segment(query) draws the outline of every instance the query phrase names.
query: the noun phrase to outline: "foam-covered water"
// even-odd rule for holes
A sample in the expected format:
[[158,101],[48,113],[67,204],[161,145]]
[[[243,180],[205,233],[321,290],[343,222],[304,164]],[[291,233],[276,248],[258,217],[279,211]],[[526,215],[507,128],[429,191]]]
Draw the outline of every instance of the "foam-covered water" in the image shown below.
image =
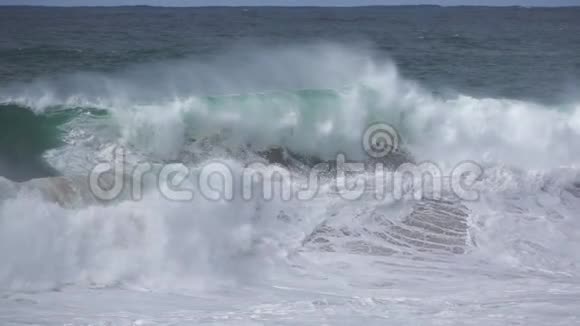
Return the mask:
[[[580,105],[574,98],[542,101],[441,92],[404,75],[389,56],[379,51],[329,42],[277,46],[236,46],[204,60],[199,56],[135,65],[111,72],[77,72],[13,82],[0,90],[0,126],[16,126],[0,130],[0,185],[0,321],[4,324],[150,325],[217,324],[294,324],[507,325],[571,325],[579,322],[580,297],[580,224],[580,177],[579,163]],[[356,201],[341,198],[332,182],[324,179],[317,194],[309,200],[233,196],[233,200],[210,200],[198,194],[190,201],[168,201],[154,183],[146,184],[143,198],[136,201],[126,197],[110,202],[99,201],[89,190],[87,172],[100,162],[111,160],[110,152],[120,145],[128,152],[128,166],[143,162],[181,164],[195,171],[185,185],[199,191],[194,178],[207,161],[221,160],[238,181],[248,163],[272,161],[292,170],[292,186],[305,186],[304,169],[308,162],[332,160],[341,152],[351,161],[369,162],[361,142],[366,128],[374,122],[385,122],[399,130],[404,162],[433,162],[446,171],[468,159],[484,169],[472,186],[480,196],[472,202],[447,194],[439,199],[377,199],[372,186]],[[274,159],[273,147],[297,159]],[[44,177],[36,179],[21,177],[32,171]],[[376,181],[377,176],[367,171],[366,180]]]

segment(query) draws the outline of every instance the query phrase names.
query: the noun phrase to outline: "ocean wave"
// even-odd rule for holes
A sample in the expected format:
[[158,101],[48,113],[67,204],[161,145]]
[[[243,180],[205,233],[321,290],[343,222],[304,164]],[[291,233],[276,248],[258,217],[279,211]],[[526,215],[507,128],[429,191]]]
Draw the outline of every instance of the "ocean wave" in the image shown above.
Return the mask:
[[[514,165],[533,168],[573,165],[579,160],[576,141],[580,132],[579,104],[572,102],[553,107],[522,100],[481,98],[460,94],[446,96],[438,95],[401,76],[396,67],[389,59],[379,59],[370,51],[353,50],[335,45],[317,45],[269,50],[259,49],[232,51],[207,62],[190,60],[134,67],[123,72],[107,74],[82,73],[21,85],[13,85],[0,92],[0,103],[22,105],[42,115],[57,108],[89,108],[105,110],[111,115],[108,128],[93,125],[95,138],[101,135],[98,129],[107,130],[107,136],[113,128],[118,138],[107,140],[135,147],[139,151],[166,160],[177,159],[189,140],[214,134],[227,133],[231,142],[240,145],[251,145],[259,149],[280,146],[296,152],[328,159],[341,152],[356,161],[365,158],[360,141],[366,127],[375,122],[389,123],[401,133],[406,145],[419,160],[431,160],[450,165],[465,160],[471,160]],[[76,127],[71,123],[70,130],[87,129],[86,123]]]

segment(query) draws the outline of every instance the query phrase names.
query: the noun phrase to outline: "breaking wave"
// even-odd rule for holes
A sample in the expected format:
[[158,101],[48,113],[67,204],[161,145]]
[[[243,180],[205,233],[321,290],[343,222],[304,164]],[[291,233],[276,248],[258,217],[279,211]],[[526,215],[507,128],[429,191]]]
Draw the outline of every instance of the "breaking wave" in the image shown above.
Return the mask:
[[[184,60],[136,67],[112,74],[80,73],[9,86],[0,91],[0,174],[13,180],[0,179],[0,198],[0,287],[19,289],[57,288],[65,285],[162,287],[183,286],[202,287],[213,281],[252,281],[268,274],[266,266],[278,266],[300,252],[347,252],[361,255],[430,256],[464,254],[491,263],[549,273],[576,274],[577,223],[573,213],[579,203],[577,162],[580,158],[580,105],[573,102],[554,107],[522,100],[471,97],[463,94],[441,95],[403,77],[392,62],[373,53],[329,44],[271,49],[237,49],[207,61]],[[476,185],[483,196],[476,203],[415,201],[343,203],[327,188],[306,208],[300,202],[268,201],[211,202],[202,198],[189,203],[170,202],[153,192],[139,202],[122,201],[107,205],[92,204],[71,208],[44,194],[69,190],[54,185],[56,174],[68,181],[83,175],[114,146],[126,146],[137,159],[196,165],[202,159],[221,157],[240,170],[244,163],[241,157],[224,155],[239,147],[257,155],[275,147],[303,156],[327,161],[344,152],[350,160],[366,160],[361,141],[366,127],[375,122],[387,122],[399,131],[410,160],[429,160],[448,167],[468,159],[489,168]],[[15,182],[38,177],[48,177],[32,184]],[[207,144],[216,147],[202,153],[201,149]],[[78,181],[67,189],[79,190]]]

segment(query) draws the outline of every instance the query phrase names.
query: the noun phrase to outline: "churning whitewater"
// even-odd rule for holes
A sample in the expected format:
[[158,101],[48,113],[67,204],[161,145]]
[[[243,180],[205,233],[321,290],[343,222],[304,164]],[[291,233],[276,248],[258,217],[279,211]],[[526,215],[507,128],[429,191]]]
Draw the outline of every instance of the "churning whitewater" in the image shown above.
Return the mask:
[[[239,47],[208,59],[191,58],[136,65],[114,72],[79,72],[16,82],[0,89],[0,171],[5,177],[0,177],[0,319],[52,324],[130,325],[222,323],[241,324],[355,324],[451,324],[460,319],[464,325],[547,324],[570,325],[578,321],[579,292],[580,198],[580,104],[576,100],[550,104],[519,99],[476,97],[456,92],[438,92],[401,75],[392,59],[380,53],[333,44],[314,44],[279,47]],[[110,161],[114,148],[124,148],[129,167],[142,162],[183,165],[194,172],[184,183],[195,189],[195,172],[210,161],[225,162],[235,177],[241,175],[248,164],[256,161],[287,167],[298,187],[305,184],[304,168],[343,155],[352,162],[370,162],[361,142],[367,126],[380,122],[394,126],[401,138],[399,157],[384,159],[391,169],[404,162],[431,162],[447,171],[464,161],[476,162],[484,171],[471,185],[479,200],[465,201],[446,192],[442,198],[375,199],[373,189],[354,202],[338,196],[332,178],[322,180],[317,194],[310,201],[234,197],[215,201],[196,195],[192,201],[172,201],[160,194],[157,183],[146,183],[141,201],[122,196],[111,202],[101,202],[89,191],[87,174],[99,163]],[[377,176],[364,171],[367,180]],[[18,138],[22,143],[3,141]]]

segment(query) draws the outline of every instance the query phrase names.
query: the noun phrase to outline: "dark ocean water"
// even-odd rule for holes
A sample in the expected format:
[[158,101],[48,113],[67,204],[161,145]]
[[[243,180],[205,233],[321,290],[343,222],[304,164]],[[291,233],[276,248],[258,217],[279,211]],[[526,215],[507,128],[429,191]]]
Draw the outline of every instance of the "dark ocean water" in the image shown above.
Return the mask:
[[438,7],[419,7],[307,8],[163,8],[139,7],[103,8],[62,8],[0,7],[0,82],[4,85],[16,81],[79,71],[114,71],[130,65],[196,56],[211,56],[227,50],[238,42],[254,42],[270,46],[322,41],[353,45],[358,43],[369,45],[383,54],[394,58],[405,76],[438,87],[446,87],[459,91],[496,97],[550,99],[566,95],[570,87],[577,85],[580,74],[580,8],[532,8]]

